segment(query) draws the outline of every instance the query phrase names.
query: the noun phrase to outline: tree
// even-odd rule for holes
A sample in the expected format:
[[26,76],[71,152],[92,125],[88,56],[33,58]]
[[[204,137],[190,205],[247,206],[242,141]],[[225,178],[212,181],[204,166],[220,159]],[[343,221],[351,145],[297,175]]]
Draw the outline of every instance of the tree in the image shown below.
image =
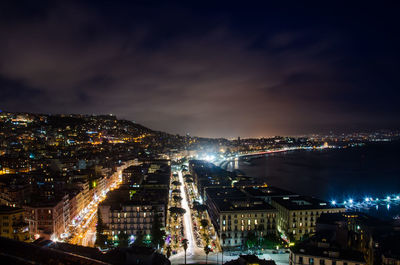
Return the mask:
[[175,220],[177,220],[177,217],[180,216],[181,216],[186,213],[186,210],[182,208],[178,207],[170,207],[169,210],[174,217]]
[[144,236],[143,234],[138,232],[138,234],[136,236],[135,240],[133,244],[135,246],[142,246],[146,245],[144,243]]
[[192,178],[186,178],[185,182],[189,184],[194,182]]
[[151,233],[151,240],[153,247],[158,248],[161,246],[161,248],[164,244],[165,232],[166,231],[162,230],[161,223],[159,219],[160,217],[156,214],[154,214],[153,223]]
[[208,262],[208,255],[211,249],[210,248],[207,244],[204,248],[204,251],[206,255],[206,265]]
[[193,209],[199,213],[204,212],[207,210],[207,206],[203,204],[199,204],[198,201],[196,204],[194,201],[193,205]]
[[182,201],[183,198],[182,197],[178,195],[174,195],[173,198],[174,202],[177,203],[181,201]]
[[279,237],[274,234],[268,234],[263,237],[263,247],[270,249],[274,248],[282,243],[282,241]]
[[256,245],[257,241],[257,237],[255,233],[251,232],[250,231],[247,235],[246,240],[246,246],[250,249],[254,247]]
[[305,233],[305,234],[301,236],[301,241],[302,241],[306,240],[310,238],[310,233]]
[[221,236],[221,237],[223,241],[221,245],[221,249],[222,259],[222,263],[220,264],[223,264],[223,245],[227,237],[225,233],[224,232]]
[[264,225],[262,224],[258,224],[260,225],[256,226],[256,230],[258,241],[258,246],[261,246],[262,237],[262,233],[264,230]]
[[119,244],[120,247],[128,247],[129,245],[129,238],[128,234],[123,231],[121,232],[120,232],[118,236]]
[[100,247],[103,248],[105,247],[107,240],[107,236],[103,234],[104,230],[104,225],[101,216],[100,210],[98,210],[97,215],[98,219],[96,229],[96,242],[95,244]]
[[166,253],[167,258],[169,259],[169,257],[170,257],[172,253],[172,249],[170,245],[168,245],[166,249],[167,250]]
[[183,185],[182,184],[182,183],[178,181],[177,182],[176,180],[171,183],[171,184],[175,186],[175,187]]
[[185,265],[186,263],[186,251],[188,247],[188,240],[187,239],[183,239],[182,241],[183,249],[184,247],[185,257],[184,255],[185,259]]
[[202,219],[200,222],[200,223],[204,230],[208,227],[209,223],[207,219]]

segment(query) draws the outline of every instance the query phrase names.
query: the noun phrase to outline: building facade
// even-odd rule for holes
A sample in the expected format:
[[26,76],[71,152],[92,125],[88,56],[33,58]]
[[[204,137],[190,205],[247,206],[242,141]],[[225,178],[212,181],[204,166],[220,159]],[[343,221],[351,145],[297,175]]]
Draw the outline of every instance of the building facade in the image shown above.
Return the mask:
[[277,231],[286,239],[290,241],[303,239],[304,237],[308,237],[315,234],[317,217],[324,213],[334,213],[343,212],[347,209],[337,207],[330,205],[326,202],[311,197],[303,196],[299,196],[295,197],[276,197],[271,199],[271,204],[277,211]]
[[23,241],[27,241],[30,239],[29,232],[29,227],[25,220],[25,213],[24,209],[20,208],[11,207],[2,205],[0,208],[0,236],[16,240]]
[[277,210],[262,200],[251,198],[237,188],[211,188],[206,190],[206,202],[212,223],[216,229],[222,246],[225,247],[232,247],[239,246],[244,244],[249,233],[252,233],[259,237],[262,237],[269,234],[276,235],[276,220]]

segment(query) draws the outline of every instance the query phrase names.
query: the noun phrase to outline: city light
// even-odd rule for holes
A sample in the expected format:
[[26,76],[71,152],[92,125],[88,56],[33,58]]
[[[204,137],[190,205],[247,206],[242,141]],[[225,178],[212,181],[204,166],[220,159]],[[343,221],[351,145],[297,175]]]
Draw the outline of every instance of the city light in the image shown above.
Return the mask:
[[336,201],[334,200],[332,201],[331,202],[332,205],[336,205]]
[[352,204],[353,204],[353,199],[349,199],[349,203]]

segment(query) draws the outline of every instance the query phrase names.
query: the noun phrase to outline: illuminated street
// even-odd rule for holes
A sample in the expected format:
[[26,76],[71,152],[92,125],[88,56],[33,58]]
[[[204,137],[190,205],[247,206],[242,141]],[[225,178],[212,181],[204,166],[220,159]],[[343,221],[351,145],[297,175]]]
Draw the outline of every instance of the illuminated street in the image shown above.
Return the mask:
[[81,213],[77,223],[73,226],[74,232],[68,242],[72,244],[94,247],[96,239],[97,210],[98,204],[104,200],[108,191],[118,188],[121,183],[122,179],[122,171],[126,168],[133,164],[131,162],[127,162],[126,164],[120,167],[114,174],[117,174],[118,176],[115,180],[115,182],[110,185],[111,186],[104,191],[100,197],[95,196],[95,197],[91,202]]
[[[181,203],[181,207],[187,211],[183,216],[185,236],[188,241],[188,245],[186,259],[188,264],[195,263],[206,263],[206,255],[202,247],[198,247],[196,243],[196,237],[194,234],[193,224],[191,218],[192,210],[189,206],[189,199],[186,193],[185,188],[183,174],[181,170],[178,171],[179,181],[183,184],[180,185],[181,195],[183,199]],[[267,260],[271,259],[275,260],[276,264],[281,265],[288,265],[288,253],[279,253],[273,254],[271,250],[267,252],[268,254],[259,255],[258,257]],[[222,252],[210,252],[207,259],[209,264],[221,264],[222,260]],[[184,264],[184,251],[181,251],[176,254],[170,257],[171,264]],[[224,262],[232,260],[237,259],[241,253],[225,252],[223,259]],[[212,224],[210,221],[210,227]]]

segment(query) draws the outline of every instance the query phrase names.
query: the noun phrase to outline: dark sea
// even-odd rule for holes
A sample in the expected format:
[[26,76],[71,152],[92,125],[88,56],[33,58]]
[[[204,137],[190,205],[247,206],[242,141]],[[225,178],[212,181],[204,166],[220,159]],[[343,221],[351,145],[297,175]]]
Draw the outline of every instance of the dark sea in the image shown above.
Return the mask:
[[[343,202],[350,199],[362,201],[367,197],[378,198],[386,198],[393,194],[400,194],[400,142],[390,142],[386,143],[367,144],[366,146],[338,149],[308,150],[291,151],[283,153],[269,154],[264,157],[252,159],[248,162],[241,161],[235,166],[247,175],[255,177],[265,182],[269,185],[280,187],[297,193],[317,197],[329,201]],[[370,210],[371,214],[394,216],[400,214],[399,202],[379,205],[379,209]],[[234,167],[233,163],[229,167]]]

